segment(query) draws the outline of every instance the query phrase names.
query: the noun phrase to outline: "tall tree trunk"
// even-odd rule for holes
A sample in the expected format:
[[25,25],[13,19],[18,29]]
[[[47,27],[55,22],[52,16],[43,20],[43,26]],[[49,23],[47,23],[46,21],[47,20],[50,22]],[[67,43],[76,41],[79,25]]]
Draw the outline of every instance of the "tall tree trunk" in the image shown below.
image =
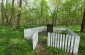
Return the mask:
[[85,7],[84,9],[83,20],[82,21],[81,28],[81,32],[85,32]]
[[3,22],[2,20],[3,24],[8,24],[8,21],[6,13],[6,9],[4,7],[4,0],[2,0],[1,6],[3,7],[1,8],[2,14],[2,18]]
[[55,22],[55,11],[54,9],[52,16],[52,23],[54,26]]
[[20,20],[21,12],[22,4],[22,0],[19,0],[19,4],[18,13],[17,25],[17,27],[15,28],[20,29]]
[[[76,20],[73,19],[73,27],[74,25],[79,25],[76,22],[78,22],[78,19],[77,20],[76,11],[77,11],[77,4],[74,11],[75,14],[74,17]],[[75,21],[77,21],[75,22]]]
[[2,0],[1,4],[1,8],[2,20],[2,25],[4,25],[4,15],[3,8],[4,10],[3,6],[4,8],[3,4],[3,0]]
[[54,24],[56,27],[56,21],[58,17],[58,4],[57,7],[55,15],[55,24]]
[[41,0],[41,19],[43,23],[43,0]]
[[15,17],[14,10],[14,4],[15,0],[12,0],[12,4],[11,13],[10,23],[11,25],[13,20],[13,28],[15,28],[15,19],[14,15]]
[[6,24],[10,23],[8,21],[8,0],[6,0],[6,9],[4,9],[6,21]]

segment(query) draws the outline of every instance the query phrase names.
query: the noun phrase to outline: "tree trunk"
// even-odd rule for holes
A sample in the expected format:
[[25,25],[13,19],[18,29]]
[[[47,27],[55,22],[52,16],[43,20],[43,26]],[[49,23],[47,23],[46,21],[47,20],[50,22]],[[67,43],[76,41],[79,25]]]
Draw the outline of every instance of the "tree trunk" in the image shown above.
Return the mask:
[[15,23],[14,12],[14,1],[16,0],[12,0],[12,4],[11,13],[10,24],[12,24],[12,19],[14,21],[13,25]]
[[55,24],[54,20],[55,22],[55,11],[54,9],[52,16],[52,22],[53,26]]
[[4,9],[6,21],[6,24],[10,23],[8,21],[8,0],[6,0],[6,9]]
[[[4,24],[8,24],[8,16],[7,18],[6,12],[7,6],[5,10],[4,5],[4,0],[2,0],[1,6],[2,8],[1,7],[2,17],[2,23]],[[6,5],[7,5],[7,4],[6,3]]]
[[[43,0],[41,0],[41,19],[43,23]],[[42,23],[41,22],[41,24],[42,24]]]
[[1,5],[1,9],[2,19],[2,25],[4,25],[4,17],[3,6],[3,0],[2,1]]
[[21,12],[22,4],[22,0],[19,0],[19,4],[18,13],[17,25],[17,27],[15,28],[20,29],[20,20]]
[[81,32],[85,32],[85,7],[84,9],[83,20],[82,21],[81,28]]
[[55,15],[55,27],[56,25],[56,21],[58,17],[58,5],[57,8]]

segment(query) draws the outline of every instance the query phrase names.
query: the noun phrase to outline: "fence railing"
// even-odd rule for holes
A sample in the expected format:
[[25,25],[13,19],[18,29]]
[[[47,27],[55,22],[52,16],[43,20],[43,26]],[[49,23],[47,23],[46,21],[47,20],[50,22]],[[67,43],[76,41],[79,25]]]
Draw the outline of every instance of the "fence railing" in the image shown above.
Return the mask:
[[[77,34],[72,31],[70,29],[62,29],[62,31],[59,31],[59,30],[61,30],[61,29],[56,29],[56,32],[51,33],[50,32],[48,33],[48,46],[51,46],[51,47],[56,47],[56,48],[59,48],[66,51],[66,52],[77,55],[78,52],[79,42],[80,41],[80,37]],[[57,32],[58,31],[58,32]]]
[[29,29],[24,29],[24,38],[29,39],[27,40],[31,39],[32,41],[33,48],[34,50],[37,45],[38,41],[38,33],[44,31],[46,31],[46,27],[42,26],[42,27],[31,28]]
[[38,41],[38,32],[35,32],[32,38],[33,38],[33,49],[35,49],[37,45]]
[[[80,36],[79,36],[75,33],[69,29],[68,28],[64,29],[66,28],[54,28],[53,27],[54,31],[55,32],[51,33],[49,31],[48,36],[48,42],[47,40],[48,46],[49,46],[57,48],[59,48],[66,51],[66,52],[71,53],[77,55],[78,51],[79,44],[80,38]],[[32,39],[33,47],[34,50],[38,42],[38,33],[44,31],[46,31],[47,28],[45,27],[35,27],[37,28],[24,29],[24,38],[29,39],[27,40]]]

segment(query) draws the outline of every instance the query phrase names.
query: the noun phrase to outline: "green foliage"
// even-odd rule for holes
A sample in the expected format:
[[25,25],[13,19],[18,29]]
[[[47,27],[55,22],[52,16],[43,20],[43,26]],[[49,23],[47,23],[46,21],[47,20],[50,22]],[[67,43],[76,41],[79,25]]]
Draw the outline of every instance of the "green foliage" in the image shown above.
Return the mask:
[[[68,22],[69,20],[69,25],[77,25],[75,24],[80,25],[81,23],[81,22],[83,14],[84,7],[85,1],[83,0],[63,0],[65,1],[59,0],[32,0],[34,1],[27,0],[23,0],[22,11],[21,20],[20,18],[21,24],[25,25],[23,24],[29,24],[27,23],[31,24],[30,23],[36,24],[34,23],[38,24],[42,24],[44,22],[45,24],[48,20],[49,23],[53,18],[55,18],[57,23],[58,24],[64,25],[62,24],[66,25]],[[11,12],[12,4],[10,3],[13,3],[9,0],[6,0],[9,2],[5,5],[4,5],[6,10],[7,16],[10,22]],[[14,9],[15,13],[14,11],[15,22],[17,20],[18,12],[18,1],[15,1]],[[7,9],[6,7],[7,5]],[[53,15],[54,17],[52,17]],[[1,22],[1,18],[0,20]],[[1,9],[1,6],[0,8]],[[1,10],[0,11],[1,13]]]
[[[26,41],[22,39],[21,40],[19,39],[11,39],[9,43],[9,44],[4,51],[6,52],[6,55],[8,54],[9,55],[18,55],[16,54],[21,55],[19,54],[24,55],[25,55],[31,52],[32,51],[32,47],[31,46],[33,45],[30,45],[30,42],[29,41]],[[27,42],[28,42],[29,42],[28,44]]]
[[21,55],[27,55],[25,54],[29,55],[32,50],[33,52],[32,47],[32,43],[29,41],[24,39],[23,36],[23,29],[19,30],[21,31],[14,30],[11,28],[0,28],[0,55],[18,55],[16,54]]
[[47,47],[47,49],[49,53],[48,55],[53,55],[50,53],[53,53],[55,55],[67,55],[67,53],[60,49],[58,49],[51,47]]
[[[33,45],[29,43],[31,42],[24,39],[23,40],[24,35],[23,37],[23,32],[24,28],[31,28],[35,27],[40,26],[45,23],[46,25],[46,22],[50,23],[54,17],[56,21],[56,22],[58,25],[56,26],[60,28],[61,27],[66,27],[64,26],[58,26],[59,25],[67,25],[69,22],[69,28],[71,29],[81,36],[81,40],[79,50],[79,55],[84,55],[85,49],[84,50],[85,44],[84,45],[85,41],[85,33],[81,33],[79,32],[80,30],[80,26],[76,26],[79,25],[81,25],[81,21],[82,19],[83,13],[85,6],[85,0],[32,0],[34,1],[28,0],[23,0],[23,2],[21,16],[20,23],[21,21],[20,25],[21,24],[20,30],[16,30],[10,27],[7,27],[7,25],[1,25],[2,23],[2,18],[1,14],[2,16],[1,11],[2,13],[1,9],[1,5],[0,8],[0,55],[13,55],[11,54],[16,55],[28,55],[30,54],[35,55],[34,52],[33,50],[32,52],[32,48],[31,45]],[[8,18],[8,24],[11,25],[9,24],[11,16],[12,2],[9,0],[5,0],[8,1],[7,3],[3,0],[4,2],[4,6],[7,18]],[[17,22],[18,14],[18,1],[16,0],[14,6],[14,15],[15,19],[11,20],[13,22],[11,23],[15,23]],[[60,51],[61,51],[61,50],[53,48],[47,47],[46,46],[46,51],[48,48],[48,52],[57,53],[59,53],[58,55],[60,54],[62,55],[63,54],[63,50],[61,54]],[[45,36],[41,41],[40,39],[41,43],[46,44],[47,44],[46,42],[47,40]],[[5,23],[6,21],[6,17],[4,21]],[[33,25],[28,25],[28,24],[32,24]],[[49,54],[53,55],[51,53]],[[76,25],[74,26],[71,25]],[[39,25],[36,25],[37,24]],[[41,50],[42,52],[42,49]]]

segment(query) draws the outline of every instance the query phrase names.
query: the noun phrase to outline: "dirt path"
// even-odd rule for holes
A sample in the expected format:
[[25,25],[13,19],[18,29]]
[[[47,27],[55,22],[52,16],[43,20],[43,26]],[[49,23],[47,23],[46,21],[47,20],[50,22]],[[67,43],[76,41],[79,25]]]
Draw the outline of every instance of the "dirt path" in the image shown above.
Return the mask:
[[35,55],[47,55],[47,50],[46,50],[44,45],[46,45],[42,43],[42,41],[45,35],[42,34],[42,32],[39,36],[39,41],[35,49]]
[[46,55],[46,52],[44,47],[40,44],[38,44],[35,50],[35,55]]

